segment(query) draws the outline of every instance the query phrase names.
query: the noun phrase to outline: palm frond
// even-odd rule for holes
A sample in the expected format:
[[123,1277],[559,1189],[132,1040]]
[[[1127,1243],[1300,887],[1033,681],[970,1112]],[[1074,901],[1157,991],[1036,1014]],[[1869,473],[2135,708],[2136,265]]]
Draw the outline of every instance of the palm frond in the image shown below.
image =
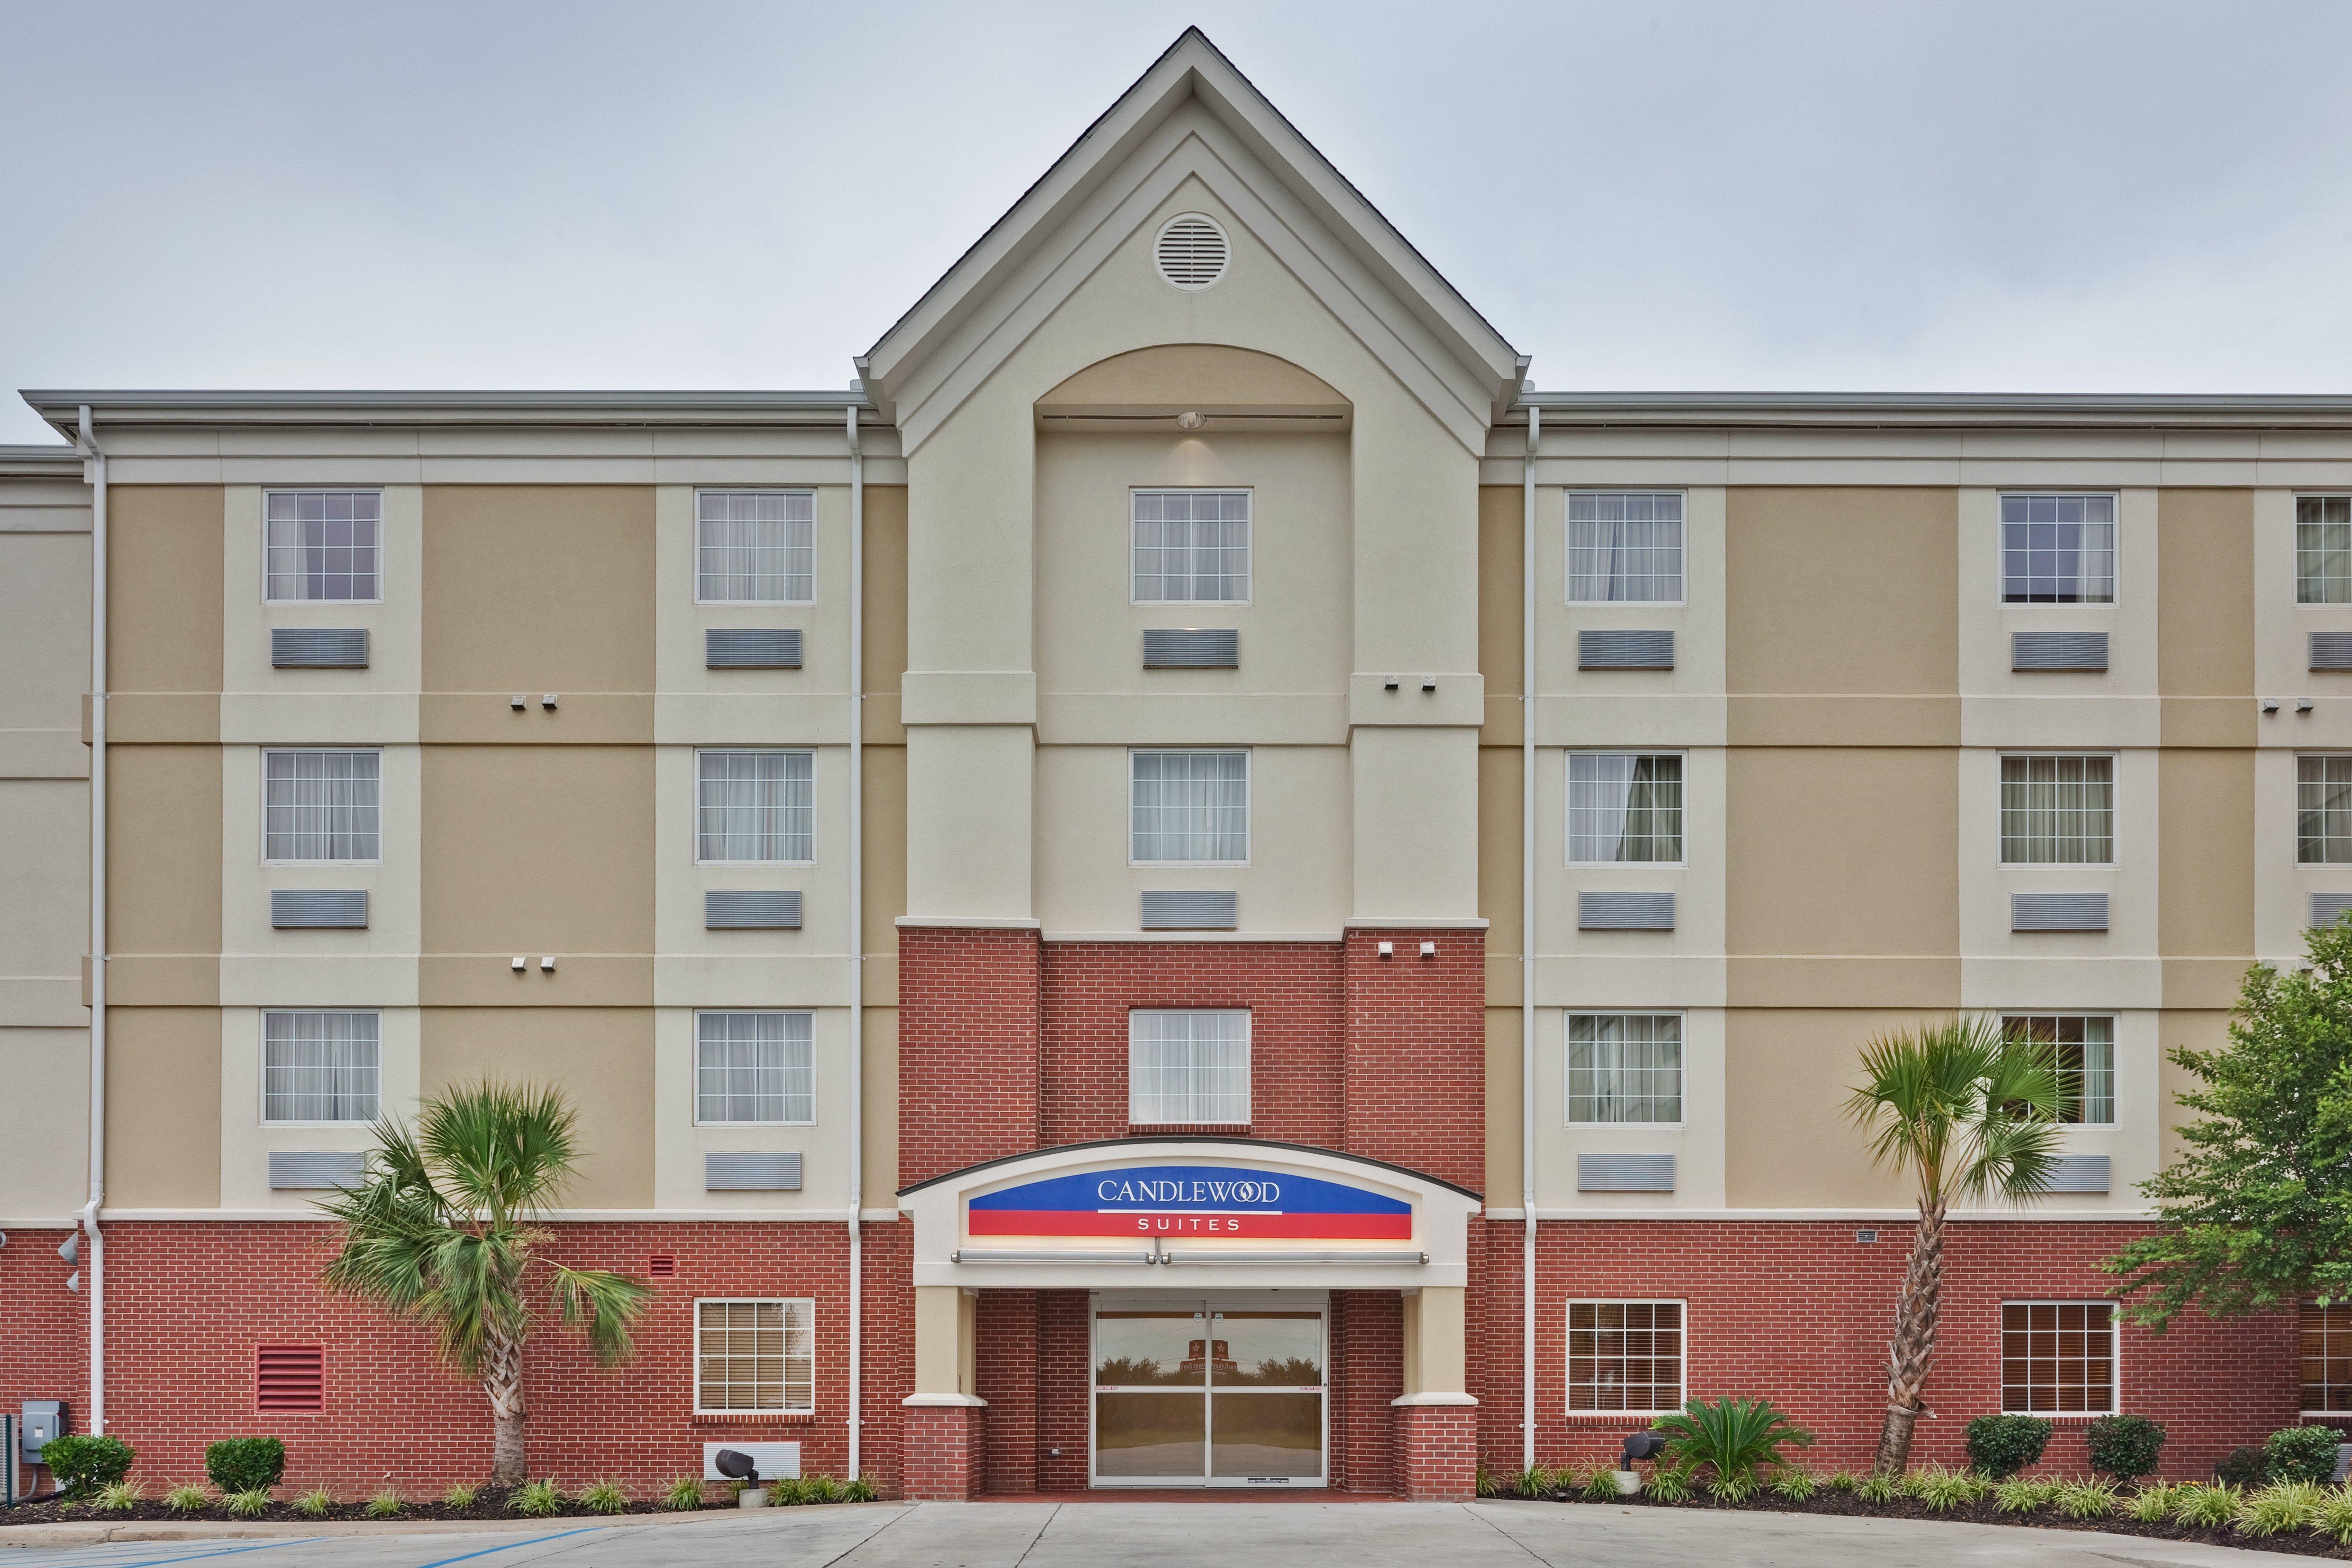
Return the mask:
[[634,1352],[629,1328],[654,1297],[654,1288],[617,1273],[597,1269],[573,1269],[551,1263],[554,1294],[563,1323],[570,1327],[585,1327],[593,1352],[602,1364],[611,1365],[627,1358]]

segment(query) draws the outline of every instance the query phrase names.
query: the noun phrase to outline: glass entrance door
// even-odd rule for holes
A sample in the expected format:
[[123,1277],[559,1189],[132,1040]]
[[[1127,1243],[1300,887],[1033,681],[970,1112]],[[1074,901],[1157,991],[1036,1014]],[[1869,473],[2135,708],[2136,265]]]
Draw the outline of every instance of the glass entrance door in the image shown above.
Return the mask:
[[1326,1335],[1323,1306],[1207,1299],[1135,1305],[1098,1305],[1093,1318],[1093,1480],[1097,1486],[1319,1487],[1326,1483]]

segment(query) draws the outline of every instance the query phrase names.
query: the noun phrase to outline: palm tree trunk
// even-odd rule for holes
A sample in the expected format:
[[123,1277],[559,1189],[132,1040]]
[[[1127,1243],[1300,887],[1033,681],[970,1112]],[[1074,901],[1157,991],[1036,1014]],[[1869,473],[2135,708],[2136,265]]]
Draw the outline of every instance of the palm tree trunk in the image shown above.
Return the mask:
[[1941,1270],[1945,1210],[1940,1201],[1931,1205],[1923,1200],[1909,1254],[1890,1353],[1886,1407],[1873,1474],[1889,1478],[1900,1475],[1906,1468],[1922,1391],[1930,1373],[1939,1321]]
[[487,1331],[482,1364],[482,1386],[494,1417],[492,1484],[510,1488],[522,1484],[527,1479],[525,1428],[527,1417],[520,1344],[494,1326]]

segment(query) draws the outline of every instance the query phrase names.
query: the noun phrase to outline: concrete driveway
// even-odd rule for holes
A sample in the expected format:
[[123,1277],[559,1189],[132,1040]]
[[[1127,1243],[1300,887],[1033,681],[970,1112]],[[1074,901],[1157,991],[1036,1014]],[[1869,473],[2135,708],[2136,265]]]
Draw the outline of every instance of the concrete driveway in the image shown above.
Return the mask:
[[516,1530],[131,1542],[5,1550],[0,1568],[143,1568],[216,1563],[216,1568],[499,1568],[551,1561],[565,1568],[732,1565],[785,1568],[1247,1568],[1254,1565],[1585,1568],[1723,1568],[1731,1563],[1818,1568],[2220,1568],[2296,1561],[2266,1553],[2088,1532],[1824,1517],[1497,1502],[1464,1505],[1355,1502],[1129,1502],[929,1504],[795,1509],[648,1527],[615,1528],[574,1521]]

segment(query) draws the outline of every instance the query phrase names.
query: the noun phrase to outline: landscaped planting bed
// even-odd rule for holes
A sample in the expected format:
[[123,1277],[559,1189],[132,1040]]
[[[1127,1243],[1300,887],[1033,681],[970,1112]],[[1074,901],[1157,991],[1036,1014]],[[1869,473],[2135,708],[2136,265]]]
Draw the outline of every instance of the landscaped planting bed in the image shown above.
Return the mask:
[[[210,1521],[313,1523],[330,1521],[464,1521],[594,1518],[613,1515],[734,1509],[740,1487],[735,1483],[706,1483],[687,1476],[654,1497],[632,1497],[612,1483],[595,1483],[571,1491],[545,1480],[513,1489],[453,1487],[439,1499],[406,1498],[389,1488],[369,1498],[337,1499],[321,1489],[300,1494],[287,1489],[229,1495],[192,1484],[158,1490],[134,1482],[115,1483],[79,1501],[53,1495],[0,1510],[0,1526],[58,1522]],[[879,1492],[870,1480],[848,1483],[819,1476],[769,1483],[770,1503],[778,1506],[872,1500]]]

